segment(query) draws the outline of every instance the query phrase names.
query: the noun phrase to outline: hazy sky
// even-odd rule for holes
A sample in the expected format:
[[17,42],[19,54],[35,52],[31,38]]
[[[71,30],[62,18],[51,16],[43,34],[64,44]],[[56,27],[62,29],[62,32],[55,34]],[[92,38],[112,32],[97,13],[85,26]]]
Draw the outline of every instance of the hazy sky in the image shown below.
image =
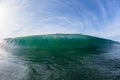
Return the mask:
[[0,0],[0,38],[13,37],[19,36],[34,35],[42,34],[57,33],[75,33],[86,34],[90,35],[97,36],[114,40],[116,40],[120,41],[120,0]]

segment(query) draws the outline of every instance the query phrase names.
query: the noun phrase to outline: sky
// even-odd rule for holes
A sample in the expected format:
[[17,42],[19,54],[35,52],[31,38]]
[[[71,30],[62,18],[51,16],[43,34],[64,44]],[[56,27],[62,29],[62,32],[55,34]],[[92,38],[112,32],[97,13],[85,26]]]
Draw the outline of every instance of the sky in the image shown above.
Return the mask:
[[120,41],[120,0],[0,0],[0,38],[4,38],[15,37],[32,35],[51,34],[57,33],[70,34],[82,34],[95,36],[104,38],[111,39],[116,41]]

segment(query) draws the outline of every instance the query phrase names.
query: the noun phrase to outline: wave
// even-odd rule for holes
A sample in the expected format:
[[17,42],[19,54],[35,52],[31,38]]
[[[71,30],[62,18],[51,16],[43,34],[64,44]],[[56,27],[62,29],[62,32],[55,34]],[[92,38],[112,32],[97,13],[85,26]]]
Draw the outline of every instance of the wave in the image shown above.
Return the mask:
[[29,36],[25,37],[11,38],[5,39],[5,45],[11,49],[27,49],[31,50],[29,49],[35,50],[33,49],[42,50],[55,51],[83,51],[88,50],[86,51],[91,50],[89,51],[94,50],[99,50],[99,49],[101,50],[105,48],[112,48],[110,47],[114,44],[118,44],[119,43],[109,40],[100,38],[86,35],[76,34],[51,34],[47,35],[43,35]]
[[[82,80],[91,80],[96,79],[94,80],[99,80],[103,79],[104,80],[109,79],[107,80],[111,79],[111,75],[113,76],[112,78],[113,80],[114,76],[119,76],[119,73],[113,74],[118,71],[119,67],[119,61],[120,63],[119,57],[120,47],[118,42],[113,41],[96,37],[86,35],[76,34],[50,34],[48,35],[41,35],[31,36],[12,38],[4,39],[4,44],[3,48],[8,52],[6,54],[7,58],[13,58],[8,61],[12,61],[11,63],[15,62],[20,64],[23,65],[28,68],[28,72],[24,73],[26,74],[28,78],[27,80],[53,80],[77,80],[75,79]],[[110,73],[110,75],[106,74],[106,73]],[[118,58],[116,57],[117,55],[118,57]],[[112,69],[113,71],[110,70]],[[118,46],[118,50],[117,48]]]

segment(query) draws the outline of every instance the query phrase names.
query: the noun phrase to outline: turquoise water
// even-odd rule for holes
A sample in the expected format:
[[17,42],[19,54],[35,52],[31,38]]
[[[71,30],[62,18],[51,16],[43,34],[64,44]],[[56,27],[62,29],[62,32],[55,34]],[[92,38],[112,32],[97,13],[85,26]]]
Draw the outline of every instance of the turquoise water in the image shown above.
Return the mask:
[[109,40],[90,36],[77,34],[51,34],[49,35],[45,35],[31,36],[14,38],[10,38],[6,39],[1,43],[0,64],[0,80],[119,80],[120,76],[120,43]]

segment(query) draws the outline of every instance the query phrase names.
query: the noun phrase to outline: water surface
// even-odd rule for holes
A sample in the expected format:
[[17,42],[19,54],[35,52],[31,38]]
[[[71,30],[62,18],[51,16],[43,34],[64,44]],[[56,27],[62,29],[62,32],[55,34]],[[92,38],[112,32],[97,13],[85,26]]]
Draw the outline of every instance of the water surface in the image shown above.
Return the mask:
[[120,43],[109,40],[85,35],[73,34],[50,34],[52,35],[31,36],[25,37],[11,38],[5,39],[3,43],[1,44],[0,61],[0,80],[119,80],[120,78]]

